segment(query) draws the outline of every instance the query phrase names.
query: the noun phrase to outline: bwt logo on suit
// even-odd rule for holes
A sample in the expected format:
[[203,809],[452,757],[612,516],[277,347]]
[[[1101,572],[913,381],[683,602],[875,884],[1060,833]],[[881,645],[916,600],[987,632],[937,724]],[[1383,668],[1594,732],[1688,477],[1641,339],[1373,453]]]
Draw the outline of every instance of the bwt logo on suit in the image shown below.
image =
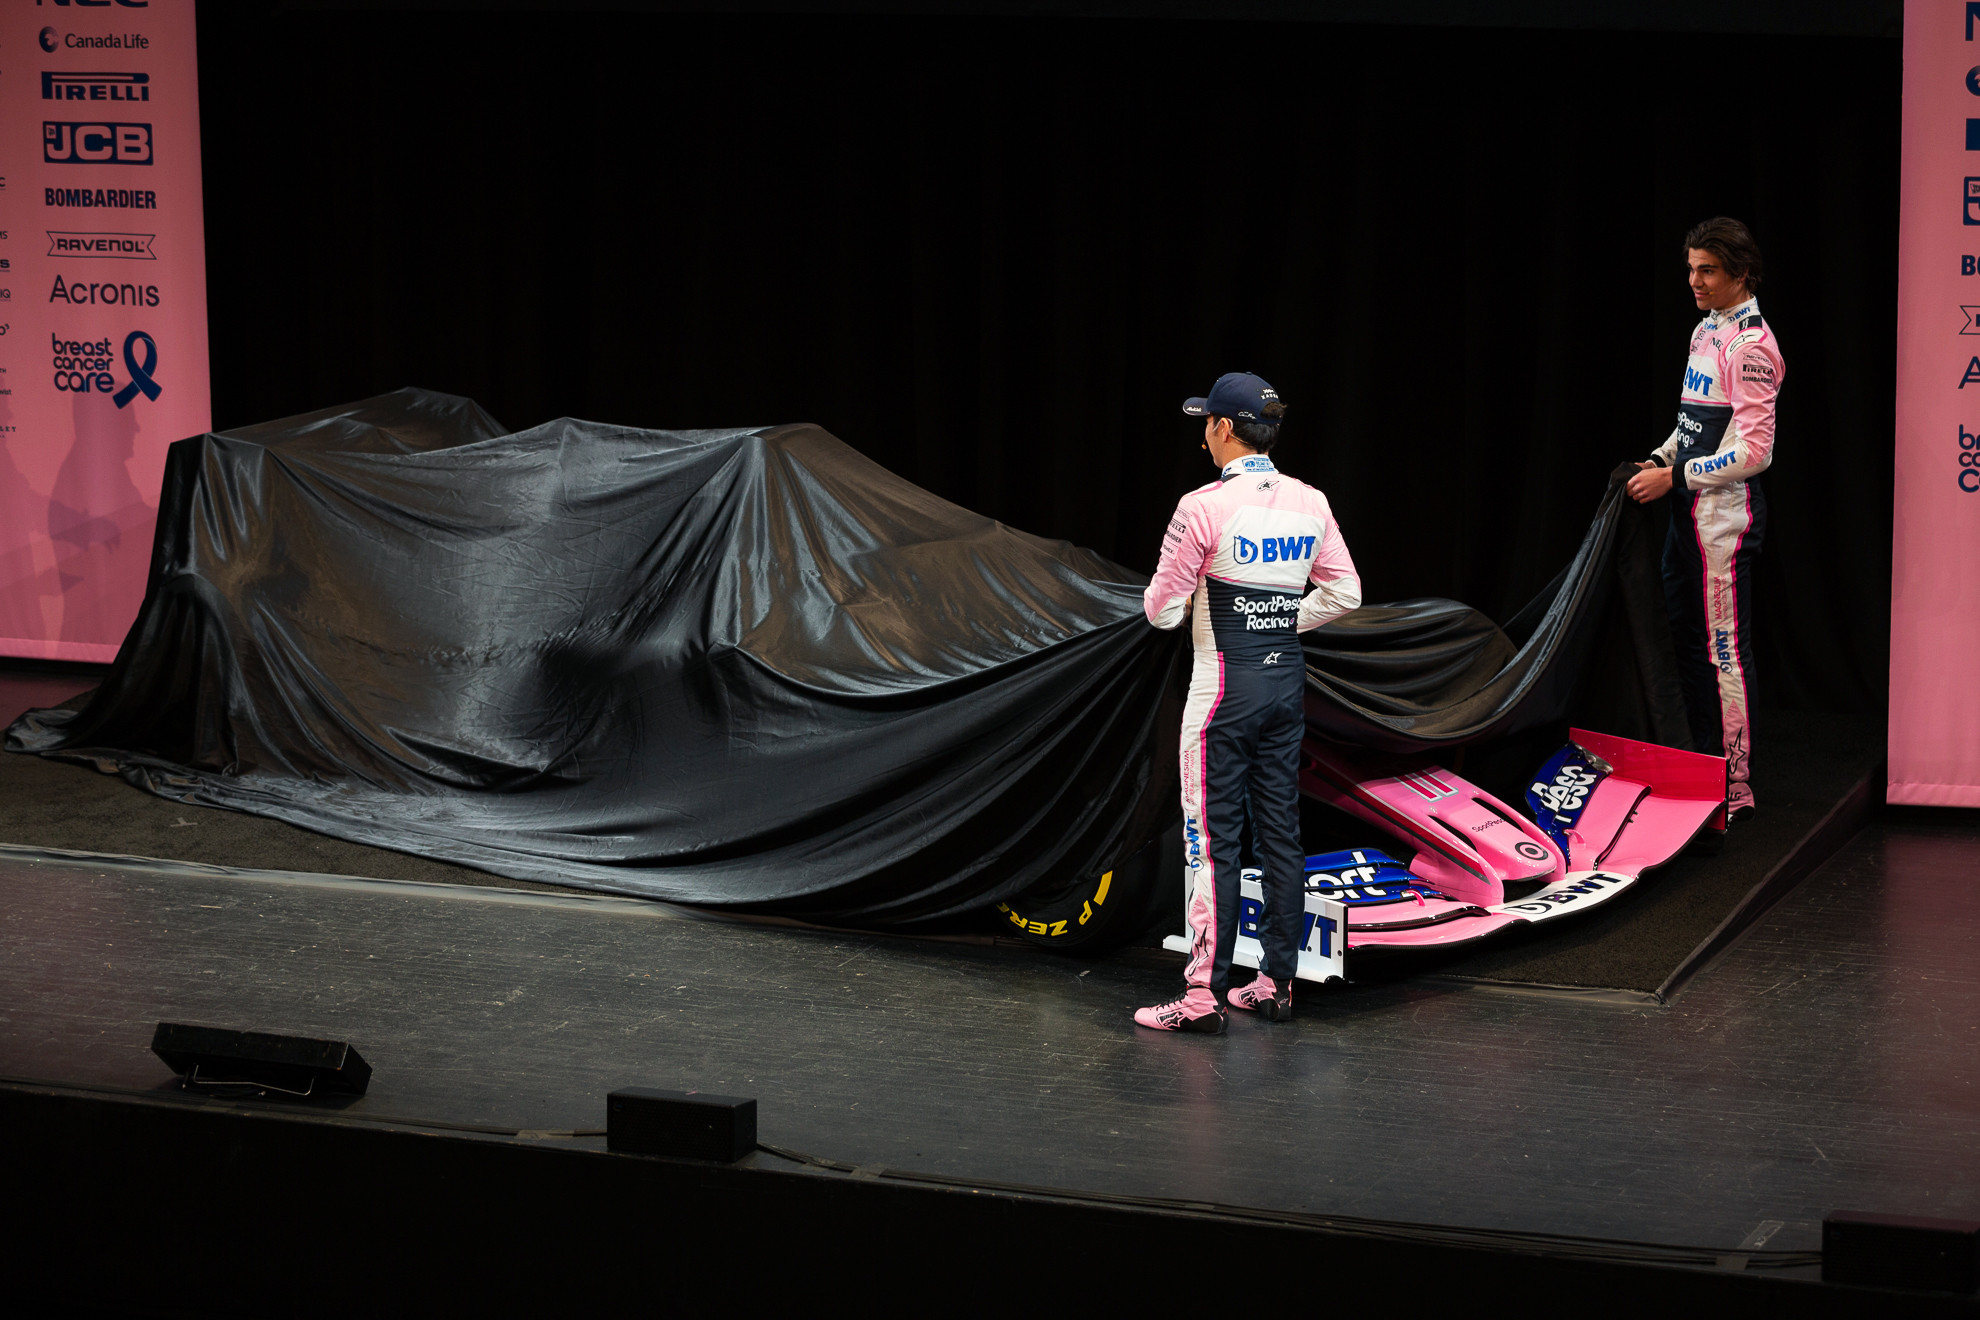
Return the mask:
[[153,161],[152,126],[148,123],[95,123],[44,121],[44,163],[84,164],[151,165]]

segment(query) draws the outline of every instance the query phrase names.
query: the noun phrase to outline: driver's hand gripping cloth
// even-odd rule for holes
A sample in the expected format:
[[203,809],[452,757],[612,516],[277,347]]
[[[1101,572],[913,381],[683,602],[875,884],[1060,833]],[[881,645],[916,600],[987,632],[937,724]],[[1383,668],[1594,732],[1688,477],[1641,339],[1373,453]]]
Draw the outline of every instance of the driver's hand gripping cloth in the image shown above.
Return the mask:
[[1727,756],[1729,778],[1728,809],[1736,812],[1752,806],[1750,705],[1753,676],[1753,571],[1766,529],[1766,500],[1758,477],[1771,465],[1777,397],[1785,372],[1778,346],[1752,298],[1733,308],[1709,313],[1692,334],[1676,428],[1652,459],[1672,469],[1673,510],[1663,560],[1666,601],[1696,751]]
[[1281,982],[1295,977],[1304,903],[1304,866],[1298,831],[1297,756],[1304,730],[1303,700],[1305,669],[1297,634],[1320,626],[1361,604],[1361,583],[1324,494],[1277,471],[1267,456],[1252,454],[1226,465],[1219,481],[1183,496],[1169,525],[1157,571],[1144,594],[1145,613],[1154,626],[1168,630],[1189,620],[1196,652],[1180,738],[1188,918],[1192,943],[1185,979],[1224,1000],[1239,921],[1240,842],[1249,803],[1256,863],[1266,902],[1258,927],[1265,974]]

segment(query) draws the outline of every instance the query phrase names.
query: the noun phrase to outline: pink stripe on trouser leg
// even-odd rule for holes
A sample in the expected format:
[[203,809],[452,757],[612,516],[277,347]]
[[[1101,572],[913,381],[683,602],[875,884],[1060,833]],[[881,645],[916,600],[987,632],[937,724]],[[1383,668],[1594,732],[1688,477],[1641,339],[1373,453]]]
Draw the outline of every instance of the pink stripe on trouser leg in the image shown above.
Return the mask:
[[1207,731],[1222,697],[1224,677],[1222,654],[1199,649],[1194,660],[1190,687],[1183,717],[1180,742],[1185,872],[1189,884],[1185,913],[1191,934],[1191,950],[1184,977],[1191,987],[1207,990],[1215,952],[1216,926],[1215,863],[1211,855],[1206,803],[1207,775]]
[[1751,719],[1753,664],[1752,603],[1754,569],[1765,526],[1765,496],[1750,482],[1696,492],[1690,504],[1692,542],[1697,556],[1693,591],[1703,635],[1696,638],[1697,654],[1687,654],[1680,635],[1680,665],[1702,668],[1704,684],[1688,684],[1687,699],[1709,700],[1717,707],[1714,731],[1728,763],[1729,803],[1734,809],[1754,803],[1750,780],[1753,743]]

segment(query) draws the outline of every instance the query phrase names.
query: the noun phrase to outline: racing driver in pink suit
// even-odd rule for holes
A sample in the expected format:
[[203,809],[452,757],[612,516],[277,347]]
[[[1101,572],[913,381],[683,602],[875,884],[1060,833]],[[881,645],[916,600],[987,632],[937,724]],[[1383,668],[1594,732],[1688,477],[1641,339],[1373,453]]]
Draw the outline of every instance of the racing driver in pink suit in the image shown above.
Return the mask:
[[1753,573],[1766,531],[1767,505],[1760,476],[1771,466],[1777,395],[1784,378],[1784,363],[1771,328],[1763,321],[1754,292],[1764,271],[1757,245],[1743,223],[1721,216],[1696,225],[1685,238],[1689,279],[1696,306],[1706,314],[1692,334],[1675,429],[1628,483],[1628,493],[1640,502],[1676,495],[1663,557],[1665,596],[1695,750],[1727,757],[1729,813],[1734,821],[1749,817],[1757,806],[1751,783],[1752,736],[1750,710],[1754,662]]
[[[1298,753],[1303,733],[1304,661],[1297,636],[1359,606],[1361,583],[1324,494],[1277,471],[1269,457],[1285,410],[1274,389],[1254,374],[1221,376],[1207,397],[1186,400],[1184,413],[1205,418],[1205,447],[1220,470],[1219,480],[1183,496],[1166,533],[1159,566],[1143,597],[1147,618],[1157,628],[1191,627],[1195,658],[1181,733],[1182,800],[1190,950],[1183,997],[1135,1012],[1136,1023],[1152,1029],[1222,1034],[1225,1003],[1278,1021],[1289,1019],[1304,907],[1304,867],[1298,827]],[[1256,980],[1232,993],[1228,987],[1239,917],[1240,841],[1248,817],[1265,905],[1258,926],[1263,965]]]

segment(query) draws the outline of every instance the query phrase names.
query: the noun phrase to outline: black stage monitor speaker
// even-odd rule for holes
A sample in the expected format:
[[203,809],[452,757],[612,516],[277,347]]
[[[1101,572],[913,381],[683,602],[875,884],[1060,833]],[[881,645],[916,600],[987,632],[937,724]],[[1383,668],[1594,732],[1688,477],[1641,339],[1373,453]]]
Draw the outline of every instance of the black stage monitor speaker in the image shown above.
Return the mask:
[[151,1050],[184,1079],[186,1087],[247,1087],[294,1096],[364,1095],[372,1073],[371,1067],[345,1042],[161,1022],[155,1030]]
[[754,1150],[756,1145],[756,1101],[751,1099],[643,1088],[622,1088],[608,1095],[607,1144],[612,1151],[734,1162]]
[[1963,1293],[1972,1293],[1980,1283],[1980,1221],[1943,1219],[1837,1211],[1823,1220],[1822,1279],[1831,1282]]

